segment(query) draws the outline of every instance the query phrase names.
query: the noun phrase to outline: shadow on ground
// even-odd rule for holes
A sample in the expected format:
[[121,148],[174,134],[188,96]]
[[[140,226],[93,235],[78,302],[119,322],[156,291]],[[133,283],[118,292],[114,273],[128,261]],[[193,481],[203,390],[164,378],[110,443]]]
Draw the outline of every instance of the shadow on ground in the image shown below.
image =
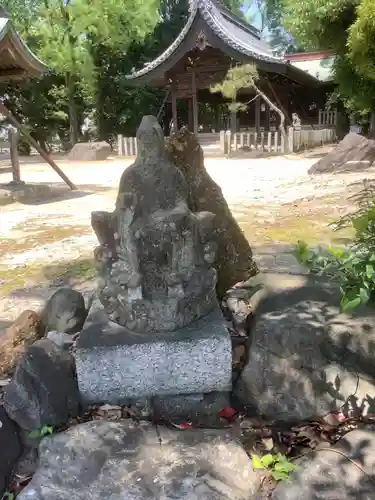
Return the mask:
[[0,336],[3,331],[4,330],[12,324],[12,322],[7,320],[0,319]]
[[1,165],[1,161],[0,163],[0,175],[3,174],[12,173],[12,167],[4,166]]

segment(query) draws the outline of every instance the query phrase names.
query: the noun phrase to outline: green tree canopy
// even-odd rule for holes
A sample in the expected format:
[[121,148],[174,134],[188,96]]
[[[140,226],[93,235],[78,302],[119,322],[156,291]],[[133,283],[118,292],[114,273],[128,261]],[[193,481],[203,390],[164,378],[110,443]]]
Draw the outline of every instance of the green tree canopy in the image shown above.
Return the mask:
[[282,9],[281,20],[284,27],[308,50],[332,50],[336,55],[334,70],[338,97],[352,114],[367,115],[371,110],[372,114],[371,130],[375,131],[375,52],[374,48],[375,34],[375,3],[371,0],[304,0],[298,3],[294,0],[282,0]]
[[[165,92],[159,89],[144,87],[131,87],[124,76],[134,68],[139,68],[162,53],[178,35],[188,19],[189,0],[101,0],[4,0],[3,4],[10,14],[20,34],[30,47],[51,69],[52,73],[41,82],[30,81],[14,86],[2,87],[7,96],[7,103],[22,121],[31,127],[34,137],[38,136],[42,142],[48,142],[51,136],[58,134],[66,139],[66,131],[70,137],[70,142],[75,142],[79,134],[79,127],[85,115],[95,116],[99,137],[111,141],[117,133],[133,134],[142,114],[151,113],[157,114],[164,100]],[[225,6],[241,16],[242,0],[221,0]]]

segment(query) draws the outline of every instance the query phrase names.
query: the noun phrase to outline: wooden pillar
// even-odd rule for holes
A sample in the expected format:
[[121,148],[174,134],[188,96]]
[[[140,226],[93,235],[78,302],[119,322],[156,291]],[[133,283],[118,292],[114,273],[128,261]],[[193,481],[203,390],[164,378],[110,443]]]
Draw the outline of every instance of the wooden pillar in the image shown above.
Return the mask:
[[196,76],[195,71],[192,71],[192,96],[193,126],[193,130],[194,134],[198,134],[199,125],[198,122],[198,106],[197,95],[196,80]]
[[194,126],[193,125],[193,102],[192,98],[189,98],[188,101],[188,127],[189,131],[193,131]]
[[171,92],[172,110],[172,114],[173,128],[175,132],[178,130],[178,125],[177,106],[176,87],[176,83],[174,79],[172,79],[171,88]]
[[219,132],[220,132],[221,128],[220,117],[220,105],[217,103],[215,107],[215,123],[216,131]]
[[10,150],[11,163],[12,167],[12,183],[17,184],[21,183],[20,170],[18,151],[18,141],[19,137],[17,132],[13,129],[10,129],[8,133],[8,138]]
[[268,104],[266,102],[265,105],[265,128],[266,130],[270,130],[270,108]]
[[0,101],[0,113],[7,117],[9,121],[27,140],[31,146],[35,148],[42,157],[55,171],[67,184],[73,191],[76,187],[69,179],[64,173],[51,158],[46,151],[44,151],[31,135],[30,135],[25,127],[21,124],[18,121],[11,112],[7,109],[5,105]]
[[260,133],[260,125],[261,107],[261,97],[259,96],[255,101],[255,128],[257,133]]
[[237,131],[237,112],[234,110],[232,110],[230,116],[230,123],[231,127],[230,128],[232,133],[236,133]]

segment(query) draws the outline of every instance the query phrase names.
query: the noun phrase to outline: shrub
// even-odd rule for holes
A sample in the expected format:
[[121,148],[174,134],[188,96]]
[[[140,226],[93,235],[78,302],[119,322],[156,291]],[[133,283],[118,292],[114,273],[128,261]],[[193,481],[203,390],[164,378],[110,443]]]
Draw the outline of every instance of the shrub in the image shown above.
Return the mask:
[[365,304],[375,297],[375,186],[365,181],[365,188],[352,199],[359,204],[359,208],[356,212],[346,215],[336,223],[334,229],[338,230],[346,226],[350,225],[354,228],[355,234],[352,242],[345,248],[312,249],[303,241],[298,242],[295,254],[300,262],[308,267],[312,272],[324,275],[338,282],[340,287],[341,297],[340,305],[343,312],[347,312],[356,308],[361,304]]

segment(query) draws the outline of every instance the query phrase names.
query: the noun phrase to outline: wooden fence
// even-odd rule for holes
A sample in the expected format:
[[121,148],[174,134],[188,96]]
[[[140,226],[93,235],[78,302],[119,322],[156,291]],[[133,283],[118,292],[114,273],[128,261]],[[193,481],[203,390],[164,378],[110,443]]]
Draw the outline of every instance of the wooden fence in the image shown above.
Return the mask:
[[137,154],[137,141],[136,137],[125,137],[121,135],[118,135],[118,155],[121,156],[136,156]]
[[[305,149],[309,149],[336,141],[336,132],[335,128],[316,128],[304,127],[298,128],[289,127],[285,136],[282,135],[280,131],[259,132],[249,131],[233,133],[230,131],[221,131],[220,134],[212,134],[212,141],[207,141],[207,137],[200,138],[202,146],[208,156],[214,145],[223,154],[228,155],[239,152],[252,152],[257,151],[261,153],[277,155],[295,152]],[[137,141],[135,137],[125,137],[119,134],[118,139],[118,156],[135,156],[137,153]],[[206,136],[210,134],[203,134]]]
[[309,149],[326,144],[334,143],[337,139],[336,128],[305,129],[293,129],[291,126],[292,132],[289,128],[290,144],[290,151],[299,151],[305,149]]
[[220,148],[226,155],[235,152],[244,152],[257,151],[269,153],[280,154],[286,150],[285,139],[278,131],[270,132],[256,132],[250,131],[234,133],[230,131],[220,131]]
[[299,151],[303,149],[309,149],[326,144],[336,142],[336,130],[333,128],[320,128],[316,129],[310,128],[304,128],[296,129],[290,126],[285,136],[282,135],[280,131],[266,132],[246,132],[232,133],[228,131],[220,133],[220,147],[225,154],[240,151],[255,151],[264,152],[268,154],[284,154]]

